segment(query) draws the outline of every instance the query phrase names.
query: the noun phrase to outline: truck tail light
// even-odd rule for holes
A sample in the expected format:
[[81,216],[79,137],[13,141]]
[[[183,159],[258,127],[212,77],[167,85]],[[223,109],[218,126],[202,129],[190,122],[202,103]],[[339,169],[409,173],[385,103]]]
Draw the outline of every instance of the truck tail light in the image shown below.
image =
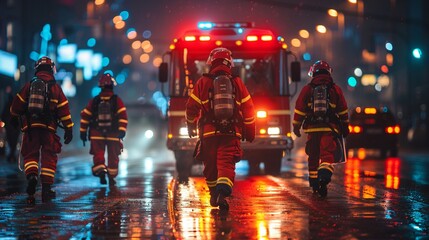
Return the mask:
[[267,112],[262,110],[256,112],[258,113],[256,114],[257,118],[266,118],[267,116]]

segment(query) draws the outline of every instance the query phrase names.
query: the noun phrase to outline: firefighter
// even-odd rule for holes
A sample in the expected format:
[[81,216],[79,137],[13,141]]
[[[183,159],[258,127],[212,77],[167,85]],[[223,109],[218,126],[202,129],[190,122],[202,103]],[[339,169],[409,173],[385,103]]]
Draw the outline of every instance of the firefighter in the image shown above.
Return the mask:
[[[118,174],[119,156],[123,148],[122,140],[125,136],[128,122],[126,108],[121,98],[113,93],[113,87],[116,83],[113,77],[109,73],[105,73],[100,77],[98,86],[101,88],[100,94],[90,100],[87,106],[81,111],[80,132],[80,138],[84,143],[88,140],[87,131],[89,127],[90,152],[93,156],[93,163],[92,172],[94,176],[99,177],[101,184],[107,184],[106,178],[106,174],[108,175],[109,185],[113,187],[116,183],[115,178]],[[105,150],[107,146],[107,166],[105,159]]]
[[[225,198],[231,195],[235,176],[235,164],[242,158],[241,139],[252,142],[255,136],[255,118],[253,102],[248,91],[240,78],[236,76],[232,78],[231,73],[233,61],[231,52],[225,48],[215,48],[209,55],[207,62],[210,68],[209,73],[202,76],[195,85],[186,103],[186,118],[189,136],[193,137],[197,136],[197,123],[198,125],[199,144],[197,144],[195,158],[203,162],[204,166],[203,173],[210,192],[210,204],[214,207],[218,207],[222,210],[229,210],[229,205]],[[226,75],[231,77],[231,82],[234,87],[234,102],[233,107],[236,108],[230,125],[225,129],[219,127],[214,119],[213,109],[211,96],[213,91],[214,83],[214,78],[220,75]]]
[[[339,137],[345,137],[349,134],[348,123],[348,109],[346,101],[341,88],[333,82],[332,73],[332,69],[327,62],[319,60],[312,65],[308,73],[311,78],[310,83],[303,87],[296,101],[293,123],[293,132],[297,137],[301,137],[300,128],[302,127],[304,132],[308,134],[305,151],[308,156],[309,184],[312,188],[314,193],[318,193],[322,197],[327,197],[327,186],[331,179],[334,169],[333,163],[338,161],[339,155],[342,152],[340,142],[338,141]],[[323,105],[317,105],[318,108],[314,108],[314,92],[316,87],[322,85],[327,86],[326,95],[326,111],[323,117],[316,117],[315,111],[323,109]],[[323,99],[318,99],[318,103],[323,101]],[[318,94],[322,96],[325,94]]]
[[[21,129],[23,133],[23,139],[21,151],[24,161],[24,169],[28,184],[26,190],[29,196],[29,199],[33,199],[39,178],[38,174],[40,169],[40,178],[42,185],[42,200],[49,200],[56,197],[55,191],[51,189],[55,176],[58,157],[57,154],[61,152],[62,145],[59,138],[56,134],[58,124],[61,123],[64,128],[64,143],[69,144],[73,138],[72,131],[73,124],[70,112],[68,101],[61,88],[55,81],[54,75],[56,71],[55,64],[50,58],[45,56],[36,61],[35,66],[35,75],[31,82],[27,82],[14,98],[10,108],[11,118],[11,122],[14,126],[18,126],[20,117]],[[40,109],[39,113],[33,112],[33,109]]]

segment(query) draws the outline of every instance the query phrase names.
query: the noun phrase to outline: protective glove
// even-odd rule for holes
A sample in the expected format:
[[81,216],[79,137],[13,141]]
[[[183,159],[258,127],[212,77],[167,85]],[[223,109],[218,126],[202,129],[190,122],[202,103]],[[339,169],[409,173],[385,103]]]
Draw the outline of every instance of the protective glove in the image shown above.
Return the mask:
[[86,131],[84,132],[80,132],[80,139],[84,142],[88,141],[87,140],[87,132]]
[[198,136],[197,135],[196,123],[191,123],[187,122],[187,126],[188,134],[190,138]]
[[295,126],[293,128],[293,132],[297,137],[301,137],[300,128],[301,127]]
[[120,129],[118,136],[118,138],[123,139],[125,137],[126,133],[125,131],[121,130]]
[[65,144],[69,144],[72,140],[73,136],[72,130],[71,128],[67,128],[66,130],[65,128],[64,138],[64,142]]
[[253,142],[255,138],[255,125],[253,124],[249,126],[246,126],[244,134],[244,137],[247,142]]
[[345,139],[347,137],[350,132],[349,130],[348,123],[342,123],[342,135]]
[[12,126],[16,129],[17,129],[21,128],[19,126],[19,121],[18,117],[10,117],[10,122],[9,122],[11,125]]

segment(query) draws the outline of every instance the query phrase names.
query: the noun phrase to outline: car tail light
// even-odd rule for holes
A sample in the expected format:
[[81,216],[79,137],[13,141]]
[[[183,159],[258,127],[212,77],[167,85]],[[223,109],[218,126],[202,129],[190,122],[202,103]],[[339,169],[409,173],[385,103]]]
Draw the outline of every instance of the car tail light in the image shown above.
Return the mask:
[[271,35],[262,35],[261,38],[262,41],[272,41],[273,40],[273,36]]
[[358,126],[355,126],[349,125],[349,132],[352,133],[357,134],[362,132],[362,127]]
[[201,41],[210,41],[211,37],[210,39],[210,36],[200,36],[199,39]]
[[400,127],[396,125],[397,126],[390,126],[386,127],[385,132],[389,134],[399,134],[400,132]]
[[195,41],[196,39],[196,37],[194,36],[185,36],[185,41]]

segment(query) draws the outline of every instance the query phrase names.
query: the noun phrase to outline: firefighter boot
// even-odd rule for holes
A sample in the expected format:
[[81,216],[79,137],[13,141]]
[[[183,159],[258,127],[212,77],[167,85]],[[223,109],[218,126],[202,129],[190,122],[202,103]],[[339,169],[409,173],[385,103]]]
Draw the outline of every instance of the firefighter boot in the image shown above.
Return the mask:
[[103,171],[99,173],[98,176],[100,179],[100,184],[104,185],[107,184],[106,177],[106,172]]
[[113,178],[115,177],[109,176],[109,186],[115,186],[116,184],[116,180]]
[[323,198],[327,196],[327,186],[331,180],[332,172],[326,169],[319,169],[318,172],[319,187],[318,192],[321,198],[322,196]]
[[37,175],[35,174],[29,174],[27,177],[27,190],[26,188],[27,193],[29,196],[33,196],[35,193],[38,180]]
[[229,205],[225,198],[225,195],[223,193],[219,193],[217,199],[217,205],[218,205],[220,210],[227,211],[229,210]]
[[211,187],[210,189],[209,187],[210,195],[210,205],[213,207],[218,207],[217,198],[218,200],[218,194],[219,196],[218,192],[217,192],[215,187]]
[[42,201],[48,201],[52,199],[56,198],[56,193],[55,191],[51,189],[52,184],[44,183],[42,183]]
[[319,189],[319,180],[316,178],[310,178],[309,180],[309,184],[312,189],[313,193],[317,193]]

